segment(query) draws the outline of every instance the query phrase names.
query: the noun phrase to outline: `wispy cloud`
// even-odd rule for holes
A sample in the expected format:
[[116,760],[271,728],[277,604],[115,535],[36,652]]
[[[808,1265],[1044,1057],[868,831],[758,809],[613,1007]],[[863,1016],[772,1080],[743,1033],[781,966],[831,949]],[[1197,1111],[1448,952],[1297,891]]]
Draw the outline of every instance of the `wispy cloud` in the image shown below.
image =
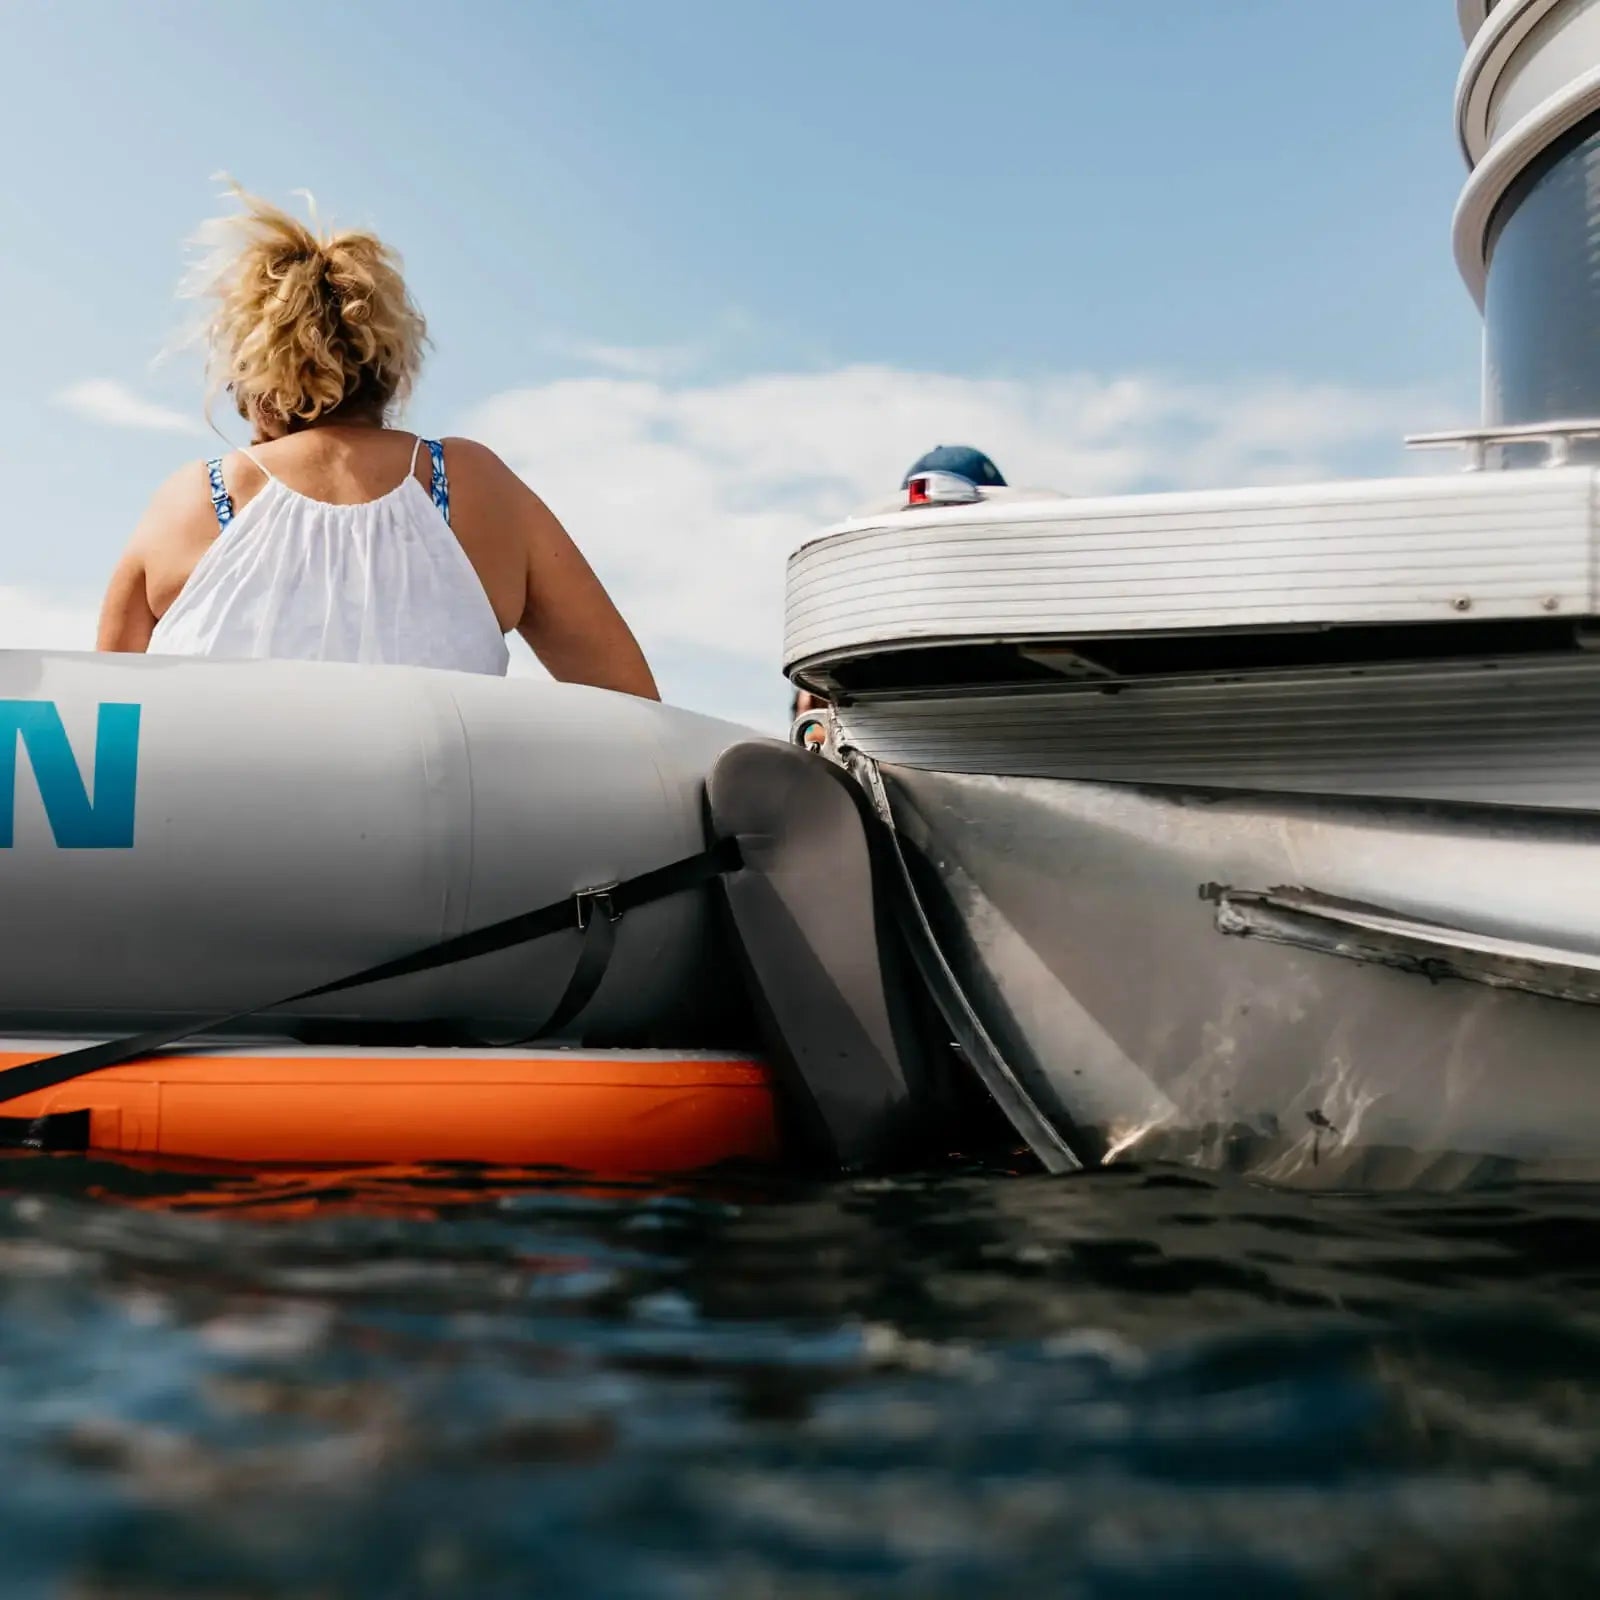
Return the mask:
[[562,345],[563,352],[580,364],[622,377],[663,379],[674,373],[678,373],[698,362],[702,353],[696,346],[686,345],[633,347],[590,342],[579,342]]
[[1290,482],[1411,470],[1399,441],[1404,431],[1450,420],[1449,399],[1417,390],[1369,390],[1288,381],[1199,384],[1146,375],[1111,377],[1072,373],[1027,380],[985,379],[852,365],[830,371],[774,374],[700,385],[641,375],[577,378],[501,394],[476,409],[462,428],[497,449],[560,514],[628,615],[653,658],[668,664],[667,693],[730,715],[782,700],[778,678],[784,561],[798,542],[897,486],[906,465],[935,443],[967,442],[989,451],[1012,482],[1082,494]]
[[53,398],[54,403],[86,419],[116,428],[204,436],[206,431],[200,421],[179,411],[145,399],[120,382],[110,379],[87,379],[60,390]]

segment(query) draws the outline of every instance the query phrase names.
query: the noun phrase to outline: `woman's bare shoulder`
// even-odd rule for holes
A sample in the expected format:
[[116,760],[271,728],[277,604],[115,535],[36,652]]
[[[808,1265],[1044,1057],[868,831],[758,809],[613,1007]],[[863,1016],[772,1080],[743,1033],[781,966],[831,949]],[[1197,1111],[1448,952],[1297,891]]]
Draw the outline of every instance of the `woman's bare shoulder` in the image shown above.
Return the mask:
[[451,483],[452,501],[458,501],[458,487],[479,504],[499,516],[542,523],[554,519],[544,502],[520,475],[493,449],[479,441],[464,437],[447,437],[442,440]]
[[134,542],[145,549],[164,544],[175,537],[185,538],[197,527],[203,528],[208,518],[214,523],[215,515],[210,497],[207,461],[198,460],[187,463],[170,474],[153,493],[135,531]]
[[170,508],[174,505],[197,497],[208,500],[208,460],[189,460],[176,469],[158,485],[151,498],[151,504]]
[[[133,532],[129,548],[153,570],[180,569],[186,574],[195,559],[217,538],[221,526],[209,476],[210,461],[203,459],[187,462],[167,477],[154,492]],[[223,484],[231,512],[236,516],[248,506],[268,481],[261,468],[245,452],[234,450],[222,457]]]
[[446,436],[440,441],[444,448],[447,464],[453,479],[464,475],[478,478],[487,484],[517,477],[505,461],[492,449],[478,440],[459,436]]

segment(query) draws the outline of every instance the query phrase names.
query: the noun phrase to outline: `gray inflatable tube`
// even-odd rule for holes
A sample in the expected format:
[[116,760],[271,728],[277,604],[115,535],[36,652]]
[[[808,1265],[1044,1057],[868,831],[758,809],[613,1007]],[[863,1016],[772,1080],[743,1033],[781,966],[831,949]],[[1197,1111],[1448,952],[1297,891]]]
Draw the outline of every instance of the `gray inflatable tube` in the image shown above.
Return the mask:
[[[751,736],[748,729],[631,697],[574,686],[402,668],[0,651],[0,1014],[7,1032],[116,1033],[248,1007],[704,848],[704,777],[723,749]],[[700,889],[636,908],[622,920],[606,977],[572,1029],[595,1045],[715,1045],[737,1027],[740,989],[716,930],[713,892]],[[448,1024],[507,1039],[539,1026],[561,994],[577,951],[577,931],[453,967],[300,1004],[255,1030],[315,1035],[318,1029]]]

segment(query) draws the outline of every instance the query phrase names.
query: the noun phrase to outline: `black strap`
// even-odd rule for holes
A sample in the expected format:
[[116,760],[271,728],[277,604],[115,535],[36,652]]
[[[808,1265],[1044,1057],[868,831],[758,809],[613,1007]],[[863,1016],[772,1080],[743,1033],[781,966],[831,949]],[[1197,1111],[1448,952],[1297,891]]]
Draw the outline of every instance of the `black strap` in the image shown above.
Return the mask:
[[[88,1046],[0,1071],[0,1104],[81,1076],[145,1057],[196,1035],[215,1032],[281,1006],[444,967],[525,944],[574,925],[585,931],[585,944],[564,995],[542,1031],[547,1032],[570,1021],[590,999],[604,972],[617,920],[629,909],[696,887],[741,864],[737,840],[724,837],[707,850],[617,883],[580,891],[551,904],[426,947],[289,996],[227,1013]],[[593,933],[596,923],[605,923],[608,934]]]
[[[557,1036],[565,1026],[579,1015],[598,989],[608,968],[615,945],[615,926],[620,914],[611,909],[608,890],[590,890],[580,895],[578,905],[583,935],[578,956],[563,992],[542,1025],[510,1042],[514,1047]],[[588,915],[584,916],[585,896],[590,897]]]

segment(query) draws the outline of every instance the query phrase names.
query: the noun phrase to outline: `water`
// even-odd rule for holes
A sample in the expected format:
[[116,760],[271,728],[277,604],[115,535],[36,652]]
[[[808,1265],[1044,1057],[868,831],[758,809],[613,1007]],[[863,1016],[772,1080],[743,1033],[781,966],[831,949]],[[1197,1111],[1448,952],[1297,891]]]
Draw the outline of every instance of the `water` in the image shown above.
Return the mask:
[[1293,1193],[1159,1167],[1056,1180],[984,1169],[889,1181],[589,1189],[538,1176],[457,1171],[259,1181],[157,1177],[69,1157],[15,1157],[0,1166],[0,1566],[7,1596],[120,1597],[572,1596],[816,1600],[834,1596],[1571,1595],[1596,1592],[1600,1492],[1600,1190],[1528,1187],[1409,1197]]

